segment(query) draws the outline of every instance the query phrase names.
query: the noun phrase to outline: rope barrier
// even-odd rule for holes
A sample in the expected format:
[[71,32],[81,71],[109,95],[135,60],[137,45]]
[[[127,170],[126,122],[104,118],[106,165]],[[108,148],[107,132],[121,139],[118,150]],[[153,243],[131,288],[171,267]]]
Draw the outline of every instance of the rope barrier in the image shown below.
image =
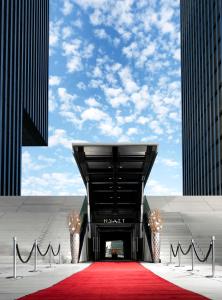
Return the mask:
[[52,246],[51,245],[51,249],[53,256],[58,256],[60,252],[60,245],[59,243],[58,249],[56,255],[55,253]]
[[193,243],[193,246],[194,252],[197,258],[200,262],[205,262],[208,258],[211,252],[212,248],[212,242],[209,247],[208,251],[205,257],[203,258],[205,259],[201,259],[198,254],[194,245]]
[[212,236],[211,242],[208,250],[204,258],[200,258],[198,254],[194,244],[194,240],[192,238],[191,242],[186,251],[183,250],[181,245],[179,242],[176,249],[176,252],[174,252],[173,246],[174,245],[170,244],[170,264],[172,261],[172,253],[174,257],[177,257],[178,254],[179,263],[179,267],[180,265],[181,260],[180,256],[180,252],[185,256],[191,251],[192,268],[192,272],[194,268],[194,253],[199,262],[203,263],[206,262],[210,255],[211,252],[212,254],[212,277],[214,277],[215,273],[215,238],[216,237]]
[[177,245],[176,252],[175,254],[172,243],[170,246],[171,246],[172,253],[174,257],[176,257],[178,253],[179,247],[179,245]]
[[34,243],[30,252],[27,259],[25,261],[21,256],[20,251],[18,245],[19,244],[16,244],[16,248],[17,254],[19,258],[22,263],[28,263],[33,253],[35,247],[35,243]]
[[43,257],[46,256],[51,246],[51,244],[49,244],[47,248],[47,249],[44,254],[41,252],[39,247],[37,244],[37,249],[39,254]]
[[187,255],[190,251],[192,246],[192,244],[190,244],[187,250],[188,251],[184,251],[182,248],[181,244],[179,244],[179,249],[180,247],[181,252],[183,255]]
[[51,255],[56,256],[60,255],[59,256],[59,265],[61,262],[61,245],[59,244],[56,254],[53,249],[50,242],[45,252],[43,254],[41,251],[38,244],[37,239],[33,244],[31,250],[27,258],[26,259],[22,258],[19,247],[17,241],[16,237],[13,237],[13,276],[9,278],[13,278],[16,279],[17,277],[17,256],[22,263],[28,263],[32,256],[34,251],[34,270],[31,272],[37,272],[37,255],[38,253],[43,257],[47,255],[49,251],[50,266],[51,268]]

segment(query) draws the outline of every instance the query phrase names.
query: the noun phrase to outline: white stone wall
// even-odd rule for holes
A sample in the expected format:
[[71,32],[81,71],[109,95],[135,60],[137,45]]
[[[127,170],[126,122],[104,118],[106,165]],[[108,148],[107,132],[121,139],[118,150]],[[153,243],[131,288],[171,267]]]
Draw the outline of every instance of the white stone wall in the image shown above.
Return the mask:
[[[77,196],[64,197],[44,196],[30,196],[25,197],[0,197],[0,263],[4,263],[11,262],[12,258],[12,239],[14,235],[18,238],[19,247],[25,258],[28,254],[35,239],[39,241],[43,253],[50,241],[56,253],[58,244],[61,243],[62,260],[67,262],[71,260],[70,249],[69,232],[67,224],[67,216],[70,211],[74,209],[80,211],[85,197]],[[47,261],[48,257],[44,259]]]
[[[205,254],[209,246],[210,240],[213,234],[216,238],[215,246],[216,248],[216,262],[222,264],[222,197],[220,196],[148,196],[147,198],[150,209],[154,209],[156,208],[160,209],[163,219],[163,229],[161,233],[161,252],[162,260],[169,261],[169,247],[170,243],[174,243],[176,245],[179,240],[184,246],[185,250],[189,244],[192,237],[195,239],[198,245],[200,256]],[[190,261],[190,256],[181,258],[185,261]]]
[[[69,231],[67,225],[67,215],[73,209],[80,210],[85,197],[77,196],[64,197],[42,196],[27,196],[25,197],[0,197],[0,263],[12,262],[12,239],[14,235],[18,238],[19,246],[25,258],[28,254],[35,239],[39,240],[42,251],[44,251],[50,240],[56,252],[59,243],[61,243],[62,251],[62,261],[71,262]],[[161,210],[163,216],[164,224],[161,234],[161,259],[165,261],[169,260],[169,246],[170,242],[176,243],[179,239],[185,246],[189,243],[191,236],[197,239],[204,253],[209,245],[209,240],[212,235],[216,235],[216,251],[217,261],[222,263],[222,197],[218,196],[158,196],[147,196],[148,202],[151,209],[158,208]],[[85,260],[87,252],[87,242],[85,238],[81,255],[81,260]],[[147,249],[146,260],[150,260],[150,255],[148,251],[148,245],[144,244]]]

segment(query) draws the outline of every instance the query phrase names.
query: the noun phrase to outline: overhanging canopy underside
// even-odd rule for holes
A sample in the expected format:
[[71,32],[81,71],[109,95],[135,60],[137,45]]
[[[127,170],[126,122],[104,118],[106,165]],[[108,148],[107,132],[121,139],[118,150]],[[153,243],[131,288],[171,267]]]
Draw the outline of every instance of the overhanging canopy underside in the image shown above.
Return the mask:
[[157,154],[157,145],[153,144],[114,144],[100,145],[96,144],[92,145],[88,144],[73,144],[74,155],[85,185],[89,182],[91,207],[99,213],[106,214],[111,213],[111,206],[113,211],[123,212],[127,213],[127,209],[130,208],[139,206],[141,198],[141,189],[142,183],[146,184],[148,178]]

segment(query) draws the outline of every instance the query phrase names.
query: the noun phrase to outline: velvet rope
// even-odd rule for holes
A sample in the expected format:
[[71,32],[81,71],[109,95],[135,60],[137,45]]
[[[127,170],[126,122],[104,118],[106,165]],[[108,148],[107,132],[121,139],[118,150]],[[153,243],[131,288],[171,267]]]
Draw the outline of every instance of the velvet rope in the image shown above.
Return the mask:
[[19,258],[22,263],[28,263],[28,262],[30,259],[32,255],[33,251],[35,247],[35,243],[34,243],[30,252],[27,259],[26,260],[21,257],[20,251],[17,243],[16,246],[16,250]]

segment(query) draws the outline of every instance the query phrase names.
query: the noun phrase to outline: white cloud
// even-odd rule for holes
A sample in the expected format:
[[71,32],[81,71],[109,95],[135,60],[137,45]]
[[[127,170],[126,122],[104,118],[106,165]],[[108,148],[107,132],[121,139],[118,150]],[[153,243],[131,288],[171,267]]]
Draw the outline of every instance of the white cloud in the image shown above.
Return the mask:
[[149,99],[148,88],[145,84],[144,86],[140,87],[139,91],[134,93],[131,95],[131,99],[134,103],[136,111],[139,112],[143,111],[149,104]]
[[75,100],[77,96],[75,95],[73,95],[67,92],[66,88],[64,88],[60,87],[59,89],[58,87],[58,95],[60,99],[61,103],[60,109],[63,110],[67,111],[71,109],[72,109],[73,105],[73,101]]
[[130,99],[129,98],[124,92],[122,88],[115,88],[104,86],[103,89],[105,94],[107,98],[107,100],[111,105],[111,106],[115,108],[121,106],[119,105],[124,105],[128,103]]
[[96,77],[102,77],[103,74],[102,73],[101,68],[100,70],[99,66],[96,66],[93,71],[93,76]]
[[152,143],[157,140],[159,140],[159,137],[156,135],[148,135],[150,136],[143,137],[141,140],[141,142],[145,142],[146,143],[147,142]]
[[106,136],[112,136],[119,137],[122,133],[123,132],[121,128],[119,126],[115,126],[112,122],[105,121],[107,122],[101,122],[99,125],[100,130],[101,128],[101,133],[105,135]]
[[80,20],[79,18],[75,20],[72,24],[76,27],[80,29],[82,28],[83,24],[81,20],[81,18]]
[[82,118],[83,122],[88,121],[98,121],[105,120],[109,118],[109,114],[108,116],[106,113],[99,109],[94,107],[91,107],[83,111],[81,115],[81,120]]
[[81,57],[79,56],[73,56],[68,60],[67,64],[67,68],[69,73],[71,73],[82,70],[83,67]]
[[28,176],[23,179],[22,190],[22,195],[36,195],[34,196],[43,195],[54,195],[58,196],[65,195],[74,195],[72,194],[81,195],[85,195],[86,193],[85,189],[80,175],[67,172],[47,172],[39,174],[38,176]]
[[54,158],[41,155],[38,155],[37,157],[33,155],[31,155],[29,151],[26,150],[22,152],[22,165],[23,175],[26,176],[30,176],[30,174],[34,171],[39,171],[47,168],[52,166],[56,161]]
[[66,148],[70,150],[71,152],[72,148],[72,143],[84,143],[88,141],[83,140],[77,140],[73,138],[73,139],[67,134],[66,130],[62,129],[55,129],[51,135],[49,137],[49,147],[61,146]]
[[63,27],[62,31],[62,35],[63,39],[67,39],[68,38],[72,35],[73,31],[72,27],[68,26],[64,26],[66,27]]
[[107,0],[83,0],[85,1],[79,0],[74,0],[75,2],[76,3],[84,9],[86,9],[90,7],[91,8],[98,8],[102,7],[106,4]]
[[67,64],[66,64],[68,72],[71,73],[82,70],[83,68],[83,59],[88,59],[93,55],[94,45],[89,43],[84,43],[84,45],[80,39],[74,39],[68,42],[66,41],[65,40],[62,44],[63,51],[63,55],[67,57]]
[[[181,98],[180,91],[180,62],[179,25],[178,21],[179,11],[178,0],[174,1],[167,0],[163,1],[151,0],[147,1],[115,0],[60,0],[63,5],[59,8],[65,15],[69,15],[75,6],[75,18],[70,17],[59,19],[56,15],[50,25],[50,53],[57,53],[52,63],[58,75],[66,73],[62,80],[51,74],[50,83],[52,87],[49,91],[49,112],[56,111],[55,120],[53,117],[54,127],[50,134],[50,144],[55,152],[68,151],[61,148],[71,149],[72,138],[64,128],[70,128],[70,132],[74,132],[76,136],[88,135],[89,139],[98,141],[110,139],[121,142],[129,142],[139,135],[139,140],[143,142],[150,142],[157,141],[172,146],[180,142],[179,129],[180,115]],[[157,181],[152,181],[152,191],[167,194],[172,192],[171,188]],[[177,169],[174,161],[164,157],[160,164],[170,167],[175,173]],[[95,38],[100,39],[100,43],[92,44]],[[87,32],[91,22],[91,33]],[[40,188],[38,192],[43,192],[44,188]],[[108,43],[112,45],[112,49],[108,47]]]
[[134,127],[132,127],[127,130],[127,135],[129,136],[134,135],[138,133],[138,129]]
[[85,103],[90,106],[95,107],[99,107],[102,105],[94,98],[89,98],[85,100]]
[[175,50],[173,54],[173,56],[176,60],[180,61],[181,57],[181,52],[180,48],[179,48]]
[[148,181],[146,190],[149,195],[158,195],[156,196],[163,195],[176,195],[181,194],[176,190],[172,189],[161,183],[156,180],[152,179],[148,180]]
[[135,81],[132,78],[131,72],[129,68],[128,67],[124,67],[126,68],[123,68],[119,71],[119,75],[121,79],[121,80],[126,92],[129,94],[133,93],[138,91],[139,88]]
[[121,111],[119,109],[116,114],[116,118],[117,124],[121,125],[134,122],[136,120],[137,116],[137,115],[133,113],[134,114],[126,115],[121,115]]
[[78,55],[79,54],[79,50],[81,45],[81,40],[79,39],[74,39],[69,42],[64,42],[62,43],[62,47],[64,51],[64,56],[74,55]]
[[149,126],[153,132],[153,133],[158,134],[158,135],[163,134],[163,130],[160,126],[160,123],[156,120],[154,120],[150,122],[149,125]]
[[100,134],[107,136],[111,136],[118,137],[122,134],[122,128],[115,124],[109,114],[96,107],[92,107],[85,109],[81,114],[81,122],[83,123],[89,121],[94,121],[98,122],[98,125],[96,125],[100,130]]
[[179,122],[181,121],[181,117],[179,113],[180,112],[172,112],[169,114],[169,118],[173,119],[174,121]]
[[31,155],[28,151],[24,151],[22,154],[22,162],[24,170],[26,170],[26,172],[32,170],[40,170],[45,168],[45,165],[36,161],[34,163],[34,161],[31,156]]
[[49,147],[53,147],[55,146],[62,145],[62,146],[71,150],[72,145],[72,141],[67,135],[66,131],[63,129],[56,129],[53,134],[49,136]]
[[49,75],[49,85],[54,86],[59,85],[61,82],[61,77],[59,76],[55,76],[51,75],[50,77]]
[[138,66],[144,66],[144,64],[150,56],[154,55],[156,48],[155,42],[154,44],[153,42],[151,43],[145,48],[144,48],[138,56]]
[[138,52],[138,48],[137,48],[138,46],[136,42],[132,42],[128,47],[123,47],[122,51],[124,55],[125,54],[128,58],[133,58],[131,57],[135,56],[135,52],[137,57],[138,54],[139,56]]
[[49,29],[50,27],[49,34],[49,44],[50,48],[49,53],[51,56],[54,52],[54,51],[58,45],[59,44],[60,34],[62,22],[61,20],[57,21],[50,21]]
[[86,84],[83,82],[78,82],[76,85],[78,89],[83,90],[87,89],[86,88]]
[[118,141],[118,143],[129,143],[130,141],[129,136],[122,134],[123,135],[119,136]]
[[82,52],[82,54],[81,54],[83,57],[88,59],[88,58],[92,57],[94,48],[94,45],[92,44],[86,44],[83,49]]
[[101,39],[110,39],[110,37],[109,36],[103,28],[99,29],[96,29],[94,30],[95,36]]
[[171,167],[175,167],[179,166],[179,163],[176,161],[172,159],[166,158],[162,158],[161,160],[163,164],[165,164],[167,166]]
[[137,123],[142,125],[149,124],[149,122],[152,120],[148,117],[140,116],[136,121]]
[[64,0],[62,11],[62,12],[64,15],[65,16],[70,15],[73,9],[73,5],[70,0]]
[[49,91],[49,112],[51,112],[55,111],[55,110],[58,106],[58,104],[52,90],[50,88]]

